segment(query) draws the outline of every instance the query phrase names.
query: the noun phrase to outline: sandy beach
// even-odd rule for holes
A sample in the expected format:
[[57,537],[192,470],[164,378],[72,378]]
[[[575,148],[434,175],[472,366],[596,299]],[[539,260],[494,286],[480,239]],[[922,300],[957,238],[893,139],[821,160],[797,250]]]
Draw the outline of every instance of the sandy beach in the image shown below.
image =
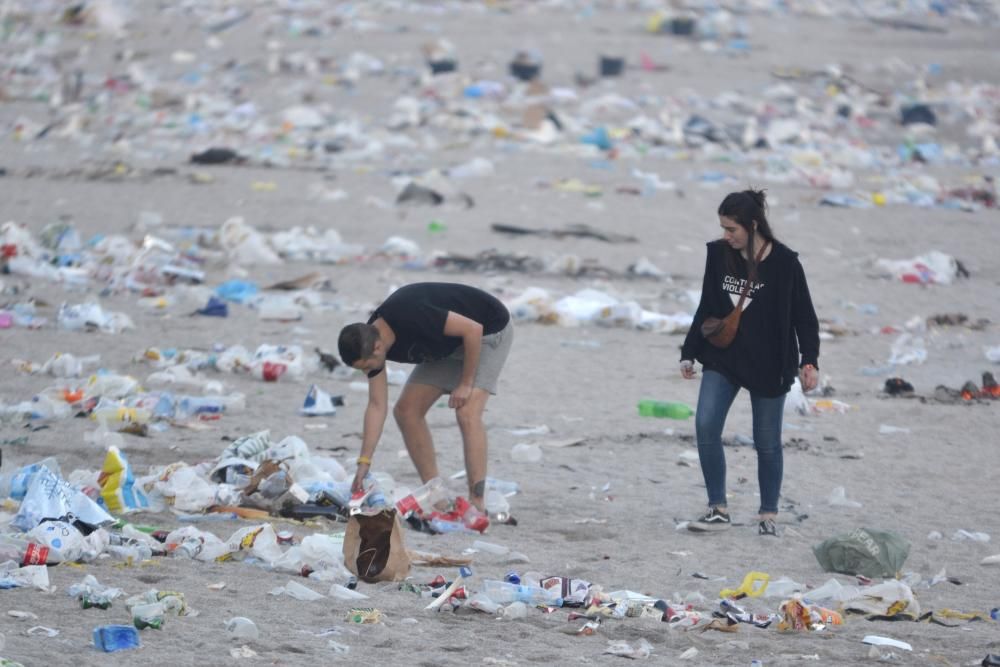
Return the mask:
[[[277,264],[238,263],[217,242],[202,266],[206,291],[234,278],[265,286],[318,271],[325,281],[296,322],[262,320],[256,308],[231,302],[227,318],[190,317],[204,291],[160,284],[150,294],[173,302],[151,308],[142,293],[90,276],[83,285],[13,273],[0,275],[0,311],[33,299],[44,326],[0,329],[0,406],[16,405],[49,387],[87,382],[19,372],[14,359],[42,363],[57,353],[100,356],[99,367],[144,381],[156,369],[134,359],[149,347],[206,350],[277,343],[335,352],[339,328],[366,316],[395,287],[417,281],[457,281],[486,289],[513,305],[530,286],[547,290],[550,304],[587,288],[663,315],[693,314],[705,261],[704,243],[720,236],[716,208],[727,192],[753,186],[766,188],[775,235],[800,255],[822,327],[821,382],[808,414],[786,410],[778,540],[756,535],[758,491],[748,395],[740,392],[725,428],[729,503],[736,525],[726,533],[699,536],[682,529],[706,504],[692,420],[640,418],[635,405],[643,398],[697,403],[698,381],[683,381],[677,368],[684,331],[655,331],[625,324],[517,319],[515,344],[487,413],[490,477],[518,482],[522,492],[508,499],[518,525],[493,525],[486,535],[404,533],[408,547],[458,557],[479,538],[527,555],[529,564],[474,552],[473,582],[531,570],[690,605],[710,618],[720,594],[756,570],[816,588],[832,577],[851,585],[856,578],[822,571],[811,547],[860,527],[894,531],[912,545],[903,570],[923,611],[985,612],[1000,606],[998,567],[979,564],[997,551],[997,400],[944,400],[938,385],[958,389],[1000,369],[984,352],[1000,344],[1000,229],[994,184],[1000,161],[984,139],[1000,122],[1000,53],[989,3],[943,3],[951,11],[892,14],[925,30],[873,21],[886,8],[813,3],[751,3],[720,24],[730,32],[689,37],[647,31],[656,3],[380,3],[266,2],[110,3],[75,26],[59,19],[67,3],[5,2],[0,89],[0,221],[23,224],[35,239],[52,223],[71,223],[85,243],[97,235],[122,235],[137,246],[147,234],[180,245],[184,228],[217,229],[235,215],[266,236],[296,228],[332,229],[362,249],[334,262],[281,258]],[[245,562],[199,562],[173,555],[129,565],[113,557],[47,568],[53,591],[3,589],[0,656],[28,665],[239,664],[507,665],[620,664],[627,659],[604,653],[611,641],[649,642],[651,664],[749,665],[874,664],[863,638],[875,634],[911,643],[892,662],[910,665],[975,665],[1000,648],[996,621],[889,622],[854,615],[822,632],[786,632],[741,623],[734,632],[688,630],[647,618],[605,619],[593,635],[581,636],[567,608],[509,621],[467,609],[426,612],[427,600],[392,583],[358,585],[368,599],[350,602],[325,595],[331,586]],[[246,410],[124,439],[123,450],[137,477],[180,460],[192,465],[216,459],[232,439],[269,428],[273,442],[297,434],[315,455],[335,458],[353,475],[366,397],[348,378],[318,369],[273,383],[238,373],[203,372],[245,398]],[[197,616],[168,617],[161,630],[142,630],[139,650],[103,654],[90,643],[95,626],[131,620],[121,599],[108,610],[85,609],[65,591],[88,574],[131,595],[154,589],[182,592]],[[2,446],[2,473],[53,455],[64,473],[100,470],[105,449],[84,438],[96,425],[85,417],[41,420],[5,417],[0,423]],[[57,326],[59,304],[92,301],[131,317],[135,328],[117,333],[69,331]],[[957,259],[968,274],[917,284],[882,274],[878,259],[908,260],[935,250]],[[443,476],[463,470],[461,436],[446,402],[428,414]],[[372,467],[413,489],[420,482],[390,417]],[[435,258],[488,251],[538,259],[537,271],[465,270],[435,265]],[[396,204],[403,183],[437,169],[450,190],[438,207]],[[495,223],[550,230],[576,224],[637,239],[631,243],[495,233]],[[533,98],[506,66],[521,48],[541,53],[546,92]],[[334,417],[303,417],[298,410],[311,383],[346,400]],[[776,137],[778,118],[797,121],[794,138],[758,149],[742,146],[749,117],[761,118],[760,135]],[[420,47],[449,39],[458,70],[432,78]],[[342,533],[345,524],[272,519],[276,529],[304,536]],[[211,147],[229,147],[247,158],[243,164],[196,165],[189,155]],[[918,101],[936,110],[935,126],[900,125],[900,108]],[[234,616],[251,617],[261,632],[256,642],[231,641],[224,624]],[[186,524],[168,511],[127,514],[128,522],[170,530]],[[927,360],[889,366],[893,346],[907,333]],[[269,593],[293,578],[325,596],[309,603]],[[562,129],[525,126],[525,109],[537,103],[558,117]],[[596,70],[601,53],[625,58],[624,76],[601,79]],[[391,236],[414,241],[420,255],[402,258],[380,250]],[[226,539],[249,520],[188,523]],[[344,619],[356,605],[379,609],[383,622],[363,626]],[[722,140],[696,139],[688,121],[694,114],[711,122]],[[521,464],[510,455],[516,443],[540,444],[541,461]],[[52,99],[76,67],[84,73],[81,95]],[[912,383],[916,397],[888,397],[882,389],[890,376]],[[413,568],[413,582],[455,577],[457,568]],[[231,5],[251,12],[224,31],[212,27]],[[488,159],[489,173],[457,179],[455,166]],[[579,140],[599,126],[610,133],[611,151]],[[963,314],[981,326],[926,324],[940,314]],[[781,597],[744,600],[755,613],[776,613]],[[858,207],[821,205],[833,193],[859,197]],[[993,187],[992,206],[955,192]],[[504,92],[476,98],[467,90],[494,81]],[[318,127],[288,112],[294,106],[320,115]],[[835,486],[861,507],[830,505]],[[658,270],[654,276],[628,272],[642,258]],[[961,540],[958,531],[986,533],[993,541]],[[57,629],[55,637],[27,633],[34,625]],[[969,5],[985,12],[979,21],[964,17]],[[918,144],[927,156],[901,159]],[[952,581],[928,584],[943,568]],[[5,524],[19,505],[7,499]]]

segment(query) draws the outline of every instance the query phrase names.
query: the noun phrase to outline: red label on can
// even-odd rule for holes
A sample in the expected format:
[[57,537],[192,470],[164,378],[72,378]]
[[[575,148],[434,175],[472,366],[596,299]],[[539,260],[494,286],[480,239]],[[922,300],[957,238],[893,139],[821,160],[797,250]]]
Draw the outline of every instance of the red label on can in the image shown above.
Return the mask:
[[405,516],[411,512],[415,512],[420,510],[420,506],[413,495],[408,495],[399,501],[396,506],[398,511],[401,515]]
[[42,565],[46,564],[49,551],[48,547],[32,543],[28,545],[23,558],[22,566],[35,565]]

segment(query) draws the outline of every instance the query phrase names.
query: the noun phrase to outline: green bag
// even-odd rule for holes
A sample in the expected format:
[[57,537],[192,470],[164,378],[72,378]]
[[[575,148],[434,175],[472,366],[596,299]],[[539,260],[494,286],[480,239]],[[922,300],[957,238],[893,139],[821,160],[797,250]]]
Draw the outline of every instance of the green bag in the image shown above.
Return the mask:
[[834,572],[852,575],[860,574],[869,577],[893,577],[900,571],[909,553],[910,544],[895,533],[864,528],[859,528],[850,533],[831,538],[812,548],[819,563],[826,572]]

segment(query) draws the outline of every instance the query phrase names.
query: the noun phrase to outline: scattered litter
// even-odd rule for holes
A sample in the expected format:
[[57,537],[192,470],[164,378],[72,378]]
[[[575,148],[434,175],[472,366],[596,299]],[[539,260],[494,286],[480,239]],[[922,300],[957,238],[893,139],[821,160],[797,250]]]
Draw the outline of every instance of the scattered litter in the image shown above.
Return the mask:
[[59,630],[45,626],[35,626],[26,630],[26,634],[30,636],[43,636],[51,638],[59,635]]
[[863,638],[863,643],[877,646],[881,646],[902,649],[900,650],[912,651],[912,646],[908,643],[886,637],[875,635],[868,635]]
[[623,641],[609,641],[604,653],[632,659],[644,659],[650,656],[652,649],[652,645],[642,637],[634,648],[630,643]]

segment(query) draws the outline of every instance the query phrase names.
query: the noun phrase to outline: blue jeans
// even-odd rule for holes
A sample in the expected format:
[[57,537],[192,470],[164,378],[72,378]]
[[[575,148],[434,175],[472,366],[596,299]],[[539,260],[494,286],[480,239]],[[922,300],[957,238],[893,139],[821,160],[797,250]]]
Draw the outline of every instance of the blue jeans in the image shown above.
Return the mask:
[[[696,434],[700,462],[708,494],[709,507],[726,507],[726,463],[721,438],[728,411],[740,387],[731,383],[726,377],[716,371],[706,370],[703,374],[696,411]],[[783,410],[785,395],[773,398],[757,396],[751,393],[754,445],[757,453],[759,486],[761,502],[759,510],[761,514],[776,514],[783,472],[783,459],[781,437]]]

